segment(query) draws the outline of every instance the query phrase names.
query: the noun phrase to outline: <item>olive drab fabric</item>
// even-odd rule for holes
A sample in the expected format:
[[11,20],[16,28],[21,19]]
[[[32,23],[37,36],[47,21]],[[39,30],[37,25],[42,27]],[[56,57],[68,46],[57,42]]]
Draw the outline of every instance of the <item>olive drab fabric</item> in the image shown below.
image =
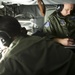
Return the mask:
[[61,15],[59,11],[55,11],[50,15],[49,15],[48,19],[47,24],[44,25],[44,29],[43,29],[45,33],[51,37],[51,38],[54,37],[65,38],[69,37],[70,38],[74,38],[75,40],[75,14],[72,14],[65,17]]
[[32,37],[25,37],[27,38],[22,37],[18,37],[12,44],[14,45],[10,48],[10,53],[8,55],[4,60],[1,64],[0,62],[0,75],[75,75],[75,54],[70,50],[65,48],[61,45],[53,41],[47,40],[45,38],[41,38],[36,36],[36,37],[34,36],[30,36]]

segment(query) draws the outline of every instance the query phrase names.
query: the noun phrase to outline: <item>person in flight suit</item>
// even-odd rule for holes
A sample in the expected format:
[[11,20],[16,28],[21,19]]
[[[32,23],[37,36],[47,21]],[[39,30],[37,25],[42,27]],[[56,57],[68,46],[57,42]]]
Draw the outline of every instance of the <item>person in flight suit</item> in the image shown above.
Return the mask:
[[44,31],[47,35],[50,39],[51,38],[65,46],[70,46],[74,44],[75,42],[74,43],[75,37],[75,14],[74,9],[75,5],[73,4],[67,3],[65,3],[63,4],[59,6],[58,5],[58,10],[54,11],[51,15],[49,15],[47,23],[44,25]]
[[24,31],[24,27],[22,31],[20,23],[13,17],[9,16],[3,16],[1,17],[0,18],[0,41],[1,41],[3,45],[8,47],[8,50],[6,54],[4,59],[0,62],[0,75],[75,75],[75,53],[74,53],[70,50],[65,48],[60,44],[56,42],[51,40],[47,40],[47,39],[43,37],[43,38],[36,36],[27,36],[27,33],[25,29]]
[[[52,39],[53,39],[58,42],[62,44],[62,45],[69,46],[73,44],[74,44],[75,34],[75,24],[74,26],[75,20],[75,14],[74,10],[75,8],[75,4],[66,3],[64,4],[58,4],[57,7],[58,5],[57,9],[59,10],[54,11],[50,16],[49,14],[48,20],[49,21],[44,24],[44,28],[42,28],[41,32],[37,32],[40,34],[40,37],[43,33],[44,35],[42,36],[47,36]],[[43,1],[44,0],[38,0],[38,4],[40,11],[43,17],[44,15],[45,17],[45,14],[46,10],[45,5]],[[38,35],[37,33],[36,35]]]

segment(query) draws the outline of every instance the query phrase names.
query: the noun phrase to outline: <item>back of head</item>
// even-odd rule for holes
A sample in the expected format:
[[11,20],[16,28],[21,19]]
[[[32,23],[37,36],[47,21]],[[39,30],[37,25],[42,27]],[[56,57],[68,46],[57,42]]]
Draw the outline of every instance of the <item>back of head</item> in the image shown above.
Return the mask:
[[16,36],[20,35],[21,31],[21,26],[17,20],[16,18],[9,16],[0,16],[0,36],[1,40],[4,45],[9,46],[9,45],[15,36]]
[[11,37],[14,37],[15,35],[19,35],[21,31],[21,26],[17,20],[16,18],[9,16],[1,16],[0,19],[0,31],[4,31],[8,33]]

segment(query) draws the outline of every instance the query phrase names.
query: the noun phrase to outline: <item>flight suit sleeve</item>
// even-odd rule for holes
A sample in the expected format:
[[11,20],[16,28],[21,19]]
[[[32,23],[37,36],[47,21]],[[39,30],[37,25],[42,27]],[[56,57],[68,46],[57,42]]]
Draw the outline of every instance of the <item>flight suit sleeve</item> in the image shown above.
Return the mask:
[[55,25],[55,23],[53,15],[50,15],[48,18],[47,22],[45,23],[43,29],[44,33],[48,34],[47,35],[48,37],[49,35],[51,39],[52,38],[56,36]]
[[47,65],[46,69],[49,73],[50,72],[51,75],[57,75],[55,74],[60,75],[75,75],[75,54],[69,49],[65,48],[61,45],[59,43],[51,42],[53,43],[49,45],[48,54],[47,53],[48,57],[47,55],[48,59],[47,57],[48,62],[46,63]]
[[[4,59],[4,61],[0,63],[0,75],[16,75],[12,73],[14,73],[12,69],[13,64],[12,66],[11,63],[12,62],[8,62],[8,64]],[[11,66],[9,66],[10,64]]]
[[0,62],[0,75],[5,71],[4,62]]

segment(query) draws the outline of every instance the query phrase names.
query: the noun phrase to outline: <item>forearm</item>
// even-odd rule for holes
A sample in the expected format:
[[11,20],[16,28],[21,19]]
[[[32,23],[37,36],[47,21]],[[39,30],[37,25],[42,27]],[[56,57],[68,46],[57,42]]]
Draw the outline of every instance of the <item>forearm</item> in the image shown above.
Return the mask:
[[45,17],[45,6],[43,1],[42,0],[38,0],[38,4],[40,11],[43,17],[44,15]]

